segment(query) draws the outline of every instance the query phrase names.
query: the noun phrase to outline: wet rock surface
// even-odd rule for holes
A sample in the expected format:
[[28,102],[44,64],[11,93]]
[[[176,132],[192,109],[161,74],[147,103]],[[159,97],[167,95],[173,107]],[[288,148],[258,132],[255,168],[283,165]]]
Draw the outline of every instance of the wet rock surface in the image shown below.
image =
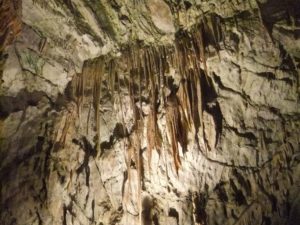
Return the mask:
[[[12,1],[15,5],[4,0],[0,3],[0,12],[14,12],[1,18],[0,47],[0,218],[1,224],[31,225],[52,224],[72,225],[83,224],[120,224],[188,225],[239,224],[298,225],[300,210],[300,163],[299,141],[300,133],[299,81],[300,59],[299,41],[300,19],[300,5],[297,0],[281,1],[272,0],[260,1],[209,1],[138,0],[120,1],[90,0]],[[23,22],[20,30],[18,20]]]

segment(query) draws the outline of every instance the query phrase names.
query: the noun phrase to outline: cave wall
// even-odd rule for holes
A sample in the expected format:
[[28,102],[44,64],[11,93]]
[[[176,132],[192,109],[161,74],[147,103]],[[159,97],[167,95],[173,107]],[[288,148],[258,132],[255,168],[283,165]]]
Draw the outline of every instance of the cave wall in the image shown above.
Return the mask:
[[121,224],[188,225],[237,224],[298,225],[300,210],[299,179],[300,171],[299,163],[300,109],[299,105],[300,31],[300,3],[296,0],[203,1],[199,0],[180,1],[166,0],[49,0],[18,0],[14,1],[2,0],[0,4],[0,160],[0,224],[32,225],[51,224]]

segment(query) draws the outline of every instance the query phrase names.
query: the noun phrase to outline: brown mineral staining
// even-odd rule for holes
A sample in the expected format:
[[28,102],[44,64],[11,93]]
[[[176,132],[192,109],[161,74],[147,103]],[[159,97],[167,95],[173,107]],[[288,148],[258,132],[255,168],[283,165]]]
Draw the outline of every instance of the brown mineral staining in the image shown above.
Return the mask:
[[0,6],[0,52],[9,44],[13,41],[16,36],[21,30],[21,24],[22,24],[20,16],[21,10],[21,1],[15,0],[2,0]]

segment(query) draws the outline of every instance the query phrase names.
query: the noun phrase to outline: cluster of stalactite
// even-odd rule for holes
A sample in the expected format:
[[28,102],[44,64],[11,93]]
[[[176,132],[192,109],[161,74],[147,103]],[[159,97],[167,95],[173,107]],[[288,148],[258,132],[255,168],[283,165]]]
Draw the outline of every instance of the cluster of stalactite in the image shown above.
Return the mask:
[[[99,156],[101,155],[100,142],[100,117],[99,112],[100,108],[101,88],[103,77],[107,77],[108,88],[113,102],[116,96],[121,100],[121,86],[127,88],[130,97],[134,123],[130,137],[128,134],[127,165],[128,169],[135,163],[139,179],[139,195],[137,199],[141,199],[143,164],[141,154],[141,137],[145,127],[147,131],[147,143],[148,165],[150,170],[152,151],[156,150],[160,153],[163,143],[163,136],[158,126],[158,109],[161,108],[167,125],[167,135],[170,145],[169,151],[173,158],[177,175],[181,165],[179,154],[179,143],[183,152],[187,151],[188,137],[189,132],[194,133],[197,141],[199,136],[204,138],[203,109],[203,101],[205,94],[202,89],[204,81],[206,86],[211,85],[208,79],[208,69],[206,63],[207,45],[213,46],[218,54],[220,47],[219,42],[223,40],[220,25],[220,21],[214,14],[201,19],[199,23],[189,31],[181,30],[177,32],[174,46],[144,46],[142,42],[136,42],[124,47],[120,58],[111,58],[101,57],[95,60],[87,61],[84,66],[82,73],[75,76],[75,92],[79,116],[83,104],[88,93],[92,93],[93,99],[90,105],[94,107],[96,126],[96,148]],[[174,68],[177,74],[181,76],[179,86],[170,87],[168,80],[170,68]],[[150,111],[147,117],[147,124],[143,124],[145,116],[141,106],[145,98],[150,102]],[[123,74],[124,80],[120,83],[120,74]],[[141,221],[141,200],[139,205]],[[124,129],[124,135],[130,132]],[[121,103],[119,110],[123,111]],[[128,179],[130,179],[130,172],[128,171]],[[89,124],[90,111],[87,123]]]
[[[144,96],[150,103],[150,112],[148,116],[147,130],[147,134],[149,157],[151,160],[151,152],[153,149],[160,150],[162,143],[162,138],[157,123],[158,106],[162,106],[165,110],[166,118],[176,169],[178,172],[180,161],[178,156],[178,151],[177,140],[181,145],[184,151],[186,150],[187,140],[187,132],[193,128],[197,133],[200,127],[203,127],[202,110],[203,94],[201,88],[203,81],[210,85],[208,78],[208,71],[206,63],[206,54],[208,45],[215,47],[217,54],[220,49],[219,43],[222,39],[222,32],[220,28],[220,21],[214,14],[201,19],[199,24],[193,27],[190,31],[180,30],[177,32],[174,46],[144,46],[142,42],[136,42],[126,46],[123,50],[120,58],[110,58],[102,56],[94,60],[86,61],[82,73],[75,76],[75,92],[79,113],[83,102],[88,93],[92,92],[93,98],[93,106],[95,113],[98,140],[100,135],[99,118],[99,112],[102,80],[105,73],[108,79],[109,89],[114,102],[116,92],[120,95],[120,86],[125,85],[131,98],[131,105],[134,117],[134,124],[133,129],[139,130],[144,116],[142,110],[142,100]],[[179,86],[174,88],[170,88],[167,79],[170,68],[175,68],[176,72],[182,77]],[[125,74],[125,81],[121,85],[119,74],[121,73]],[[100,143],[96,142],[97,149],[100,151]],[[171,91],[166,97],[166,88]]]
[[17,35],[21,30],[21,21],[20,16],[21,6],[21,2],[17,0],[0,0],[0,76],[1,78],[2,70],[2,65],[3,65],[5,61],[5,57],[3,53],[6,46],[12,43],[12,42]]
[[91,107],[93,107],[95,115],[94,114],[95,121],[96,133],[95,144],[96,144],[95,148],[99,154],[100,152],[100,111],[100,103],[101,91],[102,81],[104,74],[105,66],[106,66],[104,57],[100,57],[95,60],[87,61],[86,60],[84,66],[83,64],[83,69],[81,74],[77,74],[74,80],[75,91],[74,94],[76,98],[77,107],[78,111],[78,115],[80,118],[82,108],[84,103],[89,100],[88,96],[92,93],[92,102],[88,102],[90,106],[88,117],[87,122],[86,120],[87,126],[87,134],[88,130],[91,111]]

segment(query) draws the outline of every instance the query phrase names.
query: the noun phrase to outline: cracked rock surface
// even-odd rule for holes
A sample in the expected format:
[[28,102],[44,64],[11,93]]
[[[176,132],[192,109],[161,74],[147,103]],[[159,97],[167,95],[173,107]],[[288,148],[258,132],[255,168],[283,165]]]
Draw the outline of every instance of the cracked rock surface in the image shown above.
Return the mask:
[[300,220],[300,97],[300,4],[298,0],[184,0],[13,0],[0,0],[0,224],[7,225],[152,225],[298,225]]

